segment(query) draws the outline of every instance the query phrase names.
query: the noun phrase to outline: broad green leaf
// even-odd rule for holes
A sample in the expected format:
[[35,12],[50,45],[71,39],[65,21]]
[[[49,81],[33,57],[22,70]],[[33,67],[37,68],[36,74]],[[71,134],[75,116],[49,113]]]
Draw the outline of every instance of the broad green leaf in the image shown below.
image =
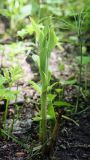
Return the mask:
[[4,82],[5,84],[6,78],[4,76],[0,75],[0,87],[4,86],[3,85]]
[[40,67],[41,73],[45,73],[46,69],[47,65],[46,67],[47,63],[47,60],[46,51],[44,46],[42,46],[42,48],[40,50]]
[[[42,117],[40,116],[36,116],[32,118],[32,121],[36,121],[37,122],[42,120]],[[47,114],[46,118],[47,120],[54,119],[55,121],[54,114],[52,114],[52,116],[49,114]]]
[[76,83],[78,81],[75,79],[71,79],[73,80],[69,80],[63,81],[60,83],[63,85],[72,85]]
[[6,90],[5,88],[1,89],[0,87],[0,99],[1,99],[5,98],[5,94]]
[[48,71],[48,85],[51,79],[51,73],[52,72]]
[[12,91],[6,88],[2,88],[4,89],[0,89],[0,99],[5,99],[3,98],[10,100],[12,100],[16,98],[16,94],[18,94],[20,92],[16,90],[17,91]]
[[18,80],[22,77],[22,72],[23,74],[21,67],[18,65],[12,68],[12,66],[11,68],[10,66],[9,71],[11,75],[12,82],[14,82]]
[[55,33],[53,28],[50,28],[48,37],[47,48],[48,57],[50,57],[50,55],[53,49],[57,43],[58,41]]
[[30,80],[29,82],[36,91],[40,94],[41,94],[41,89],[40,85],[39,85],[33,81]]
[[61,101],[55,101],[54,103],[55,107],[62,107],[63,106],[67,107],[74,106],[69,103]]
[[[48,87],[50,81],[50,77],[44,73],[43,72],[43,76],[45,84],[42,86]],[[51,75],[50,74],[50,76],[51,76]]]
[[54,1],[50,0],[46,0],[46,3],[53,4],[60,4],[64,1],[62,0],[52,0]]
[[39,69],[40,67],[40,59],[38,55],[33,54],[32,57],[35,63],[36,62],[38,66]]
[[62,93],[63,91],[64,90],[59,88],[54,90],[58,93]]
[[9,82],[10,80],[10,73],[8,69],[6,68],[2,71],[4,72],[4,77],[7,79],[5,80]]
[[47,90],[49,91],[56,85],[60,83],[58,82],[53,83],[52,85],[48,86]]
[[[86,65],[86,64],[90,63],[90,56],[83,56],[82,59],[82,65]],[[80,63],[81,59],[80,61],[81,57],[79,56],[76,58],[79,63]]]
[[0,9],[0,14],[4,16],[9,17],[11,16],[11,13],[6,9]]
[[20,91],[13,91],[7,90],[4,95],[6,99],[11,100],[15,99],[16,98],[16,94],[20,93],[18,92]]
[[43,119],[39,116],[34,116],[36,117],[32,118],[32,120],[37,122],[42,120]]
[[43,46],[44,38],[45,38],[43,30],[39,32],[39,38],[38,41],[39,39],[40,50]]
[[32,25],[27,25],[26,28],[25,28],[27,33],[31,35],[35,32],[35,31]]
[[49,118],[55,120],[56,118],[54,108],[51,103],[48,107],[48,115],[51,117]]
[[53,12],[51,13],[57,16],[62,16],[62,11],[60,11],[60,8],[56,6],[50,6],[49,4],[48,9],[50,12]]
[[54,94],[48,94],[47,97],[48,101],[51,102],[55,99],[56,95]]
[[33,27],[33,29],[36,33],[37,36],[35,37],[39,38],[40,30],[39,25],[36,23],[35,22],[31,17],[30,20],[31,18],[31,23]]
[[25,29],[23,29],[17,32],[18,36],[21,36],[19,37],[24,38],[25,35],[27,35],[27,30]]
[[21,18],[25,18],[26,16],[31,15],[32,7],[32,5],[30,4],[26,5],[24,5],[21,9]]

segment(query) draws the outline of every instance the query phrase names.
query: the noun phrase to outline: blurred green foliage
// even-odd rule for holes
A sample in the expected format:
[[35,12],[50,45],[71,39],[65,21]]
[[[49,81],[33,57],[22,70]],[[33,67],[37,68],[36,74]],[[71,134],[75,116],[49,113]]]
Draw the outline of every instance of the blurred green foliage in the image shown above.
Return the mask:
[[[35,18],[38,21],[43,18],[50,16],[52,16],[56,28],[57,27],[60,29],[66,29],[66,22],[63,26],[64,21],[68,21],[68,23],[76,22],[75,21],[75,16],[76,16],[82,12],[83,12],[85,17],[84,16],[85,26],[87,30],[89,28],[90,20],[89,22],[90,16],[90,1],[88,0],[87,1],[83,0],[77,1],[79,0],[52,0],[54,1],[50,0],[6,0],[2,1],[2,0],[0,2],[0,14],[6,16],[10,21],[10,28],[15,31],[16,31],[19,29],[24,27],[29,22],[27,19],[27,17],[31,16]],[[73,26],[69,24],[69,29],[71,29],[70,26]],[[63,19],[63,23],[61,23],[62,21],[62,17]]]

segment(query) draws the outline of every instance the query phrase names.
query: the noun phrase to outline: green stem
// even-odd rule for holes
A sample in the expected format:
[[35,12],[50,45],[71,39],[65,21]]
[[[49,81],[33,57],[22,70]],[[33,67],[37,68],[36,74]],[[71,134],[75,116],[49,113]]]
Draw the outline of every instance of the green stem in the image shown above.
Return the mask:
[[80,67],[79,71],[80,69],[79,82],[79,89],[77,97],[76,107],[75,108],[75,112],[77,112],[79,105],[79,100],[81,87],[82,73],[82,57],[83,59],[82,48],[83,44],[81,34],[82,20],[82,14],[80,14],[80,16],[78,20],[78,37],[79,41],[80,53]]
[[82,51],[82,41],[80,36],[80,57],[81,55],[80,64],[80,76],[79,85],[79,89],[80,91],[80,87],[82,78],[82,56],[83,58]]
[[4,130],[6,127],[6,122],[8,109],[8,99],[6,102],[6,108],[4,114]]
[[85,65],[85,94],[87,90],[87,65]]
[[79,106],[79,102],[80,94],[81,87],[82,73],[82,56],[83,58],[82,51],[82,43],[81,36],[79,40],[80,46],[80,67],[79,71],[80,69],[79,78],[79,88],[77,96],[77,100],[75,110],[76,113],[77,111]]
[[41,119],[42,117],[41,121],[40,130],[40,134],[41,142],[44,143],[46,139],[46,118],[47,104],[47,91],[42,91],[41,100]]

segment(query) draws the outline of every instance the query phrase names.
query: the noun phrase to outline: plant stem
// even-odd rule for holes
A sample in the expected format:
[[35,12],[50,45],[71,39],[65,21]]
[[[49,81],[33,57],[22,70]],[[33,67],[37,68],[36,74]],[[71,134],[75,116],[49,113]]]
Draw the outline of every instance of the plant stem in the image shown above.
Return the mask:
[[40,130],[40,134],[41,142],[44,143],[46,139],[46,118],[47,104],[47,91],[42,91],[41,98],[41,119],[42,117],[41,121]]
[[85,94],[87,90],[87,74],[88,76],[87,69],[87,63],[85,66]]
[[80,66],[79,71],[80,69],[79,82],[79,91],[78,92],[76,105],[75,112],[76,114],[78,107],[79,103],[80,91],[81,87],[82,73],[82,60],[83,56],[82,51],[82,45],[83,45],[81,33],[82,21],[82,14],[80,14],[78,21],[78,37],[79,41],[80,53]]
[[6,121],[8,109],[8,100],[6,100],[6,109],[4,113],[4,130],[6,127]]
[[53,148],[55,145],[56,140],[58,135],[58,132],[60,128],[62,115],[63,115],[65,111],[62,109],[60,110],[59,111],[56,123],[55,124],[54,128],[52,132],[52,134],[50,140],[48,140],[48,142],[45,146],[43,151],[45,155],[50,155],[51,151],[52,153]]
[[75,112],[76,113],[78,109],[79,105],[79,100],[81,87],[82,73],[82,56],[83,58],[82,51],[82,41],[80,36],[79,40],[80,46],[80,65],[79,72],[80,70],[79,77],[79,88],[78,92],[76,105]]
[[80,61],[80,75],[79,86],[79,90],[80,92],[80,88],[82,77],[82,56],[83,58],[82,51],[82,41],[80,36],[80,54],[81,58]]

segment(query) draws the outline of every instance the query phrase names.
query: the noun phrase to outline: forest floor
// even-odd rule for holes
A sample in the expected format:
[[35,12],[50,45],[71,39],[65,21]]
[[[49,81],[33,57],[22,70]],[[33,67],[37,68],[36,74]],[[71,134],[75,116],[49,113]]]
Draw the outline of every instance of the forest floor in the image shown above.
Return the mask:
[[[14,63],[19,63],[22,68],[23,72],[23,73],[22,77],[18,83],[18,89],[20,93],[17,98],[17,101],[12,101],[11,100],[8,111],[7,123],[7,127],[11,122],[15,113],[15,105],[18,105],[18,111],[19,113],[17,114],[18,118],[15,122],[13,129],[13,135],[17,137],[18,140],[15,139],[15,137],[10,137],[8,141],[7,137],[0,137],[0,160],[44,160],[42,159],[49,160],[90,160],[90,103],[88,98],[87,100],[87,105],[83,98],[81,100],[80,105],[81,107],[83,103],[83,107],[88,108],[86,111],[72,115],[72,119],[76,120],[78,122],[79,126],[77,126],[72,122],[66,120],[62,120],[55,146],[52,153],[50,157],[46,156],[47,157],[43,157],[38,153],[40,152],[34,153],[29,152],[26,148],[26,144],[31,150],[34,146],[34,144],[38,145],[39,142],[37,133],[38,129],[38,124],[32,122],[32,118],[36,113],[38,111],[39,101],[38,103],[39,97],[38,93],[34,90],[28,82],[29,82],[29,80],[39,81],[39,77],[38,70],[32,59],[29,58],[23,49],[26,47],[26,50],[28,50],[29,44],[27,41],[22,44],[22,42],[17,42],[18,44],[18,51],[20,48],[20,54],[15,53],[15,61],[12,62],[9,56],[7,55],[12,52],[11,50],[11,46],[10,46],[6,44],[4,46],[4,50],[5,54],[4,55],[1,51],[0,56],[0,67],[6,68],[15,66],[14,65]],[[56,49],[53,51],[50,62],[50,66],[54,77],[54,81],[64,81],[70,78],[72,79],[74,78],[72,77],[77,78],[78,74],[77,75],[78,67],[75,61],[76,52],[77,52],[75,48],[69,44],[65,44],[62,48],[61,46],[61,52]],[[77,92],[71,88],[67,88],[66,91],[64,100],[67,100],[72,103],[76,104],[77,94]],[[12,86],[11,90],[17,90],[17,84],[16,86]],[[21,53],[21,49],[22,47],[22,51]]]
[[[49,160],[49,159],[54,160],[90,160],[90,109],[88,110],[82,114],[80,114],[76,116],[74,116],[74,119],[78,120],[79,126],[77,126],[74,124],[70,122],[66,121],[63,122],[61,127],[59,131],[55,147],[52,154],[51,158],[45,157],[44,158],[44,159]],[[0,138],[0,160],[40,160],[38,159],[43,160],[43,158],[38,155],[34,155],[33,153],[32,158],[30,158],[31,156],[21,145],[19,145],[11,140],[8,140],[4,138]],[[28,146],[32,147],[31,144],[32,144],[31,141],[37,141],[38,138],[36,132],[36,128],[37,128],[35,124],[31,124],[33,125],[31,127],[27,129],[25,133],[19,133],[15,136],[23,143],[21,144],[27,143],[28,145]]]

